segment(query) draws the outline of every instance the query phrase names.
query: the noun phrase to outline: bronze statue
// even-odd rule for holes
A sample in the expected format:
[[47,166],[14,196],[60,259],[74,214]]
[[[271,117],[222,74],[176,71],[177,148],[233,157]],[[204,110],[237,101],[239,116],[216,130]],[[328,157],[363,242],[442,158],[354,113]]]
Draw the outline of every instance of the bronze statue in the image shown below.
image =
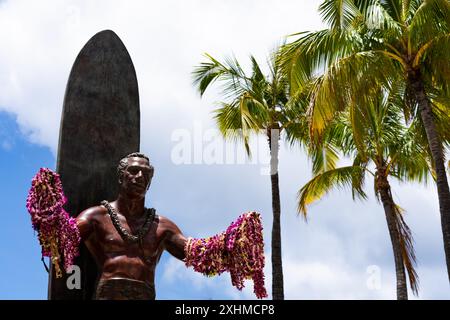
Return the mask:
[[128,155],[119,162],[118,170],[119,193],[117,199],[110,203],[103,201],[101,205],[89,208],[80,213],[77,218],[77,224],[80,231],[81,238],[96,261],[99,271],[99,277],[96,290],[95,299],[155,299],[154,278],[156,266],[164,250],[180,260],[185,258],[184,248],[187,240],[176,225],[167,218],[157,214],[154,209],[148,209],[144,207],[146,193],[150,186],[154,171],[148,157],[141,153],[136,152]]

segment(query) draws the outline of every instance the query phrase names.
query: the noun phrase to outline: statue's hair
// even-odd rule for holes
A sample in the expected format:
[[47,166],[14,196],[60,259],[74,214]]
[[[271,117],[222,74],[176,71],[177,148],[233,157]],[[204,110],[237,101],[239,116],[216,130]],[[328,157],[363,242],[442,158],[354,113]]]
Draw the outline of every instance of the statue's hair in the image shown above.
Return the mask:
[[134,152],[127,155],[119,161],[119,164],[117,168],[117,172],[119,179],[120,179],[123,174],[124,170],[127,168],[128,164],[128,159],[131,158],[136,157],[146,159],[149,163],[149,165],[152,170],[154,169],[152,165],[150,163],[149,157],[142,153],[136,152]]

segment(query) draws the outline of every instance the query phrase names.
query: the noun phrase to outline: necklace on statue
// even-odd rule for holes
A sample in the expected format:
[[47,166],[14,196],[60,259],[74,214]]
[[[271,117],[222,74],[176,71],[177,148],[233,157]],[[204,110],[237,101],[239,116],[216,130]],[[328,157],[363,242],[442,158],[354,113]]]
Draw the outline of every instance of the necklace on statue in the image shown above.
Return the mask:
[[136,235],[131,234],[129,231],[124,228],[120,222],[118,215],[115,209],[110,204],[108,201],[104,200],[101,203],[107,210],[110,217],[114,226],[124,241],[131,243],[135,243],[139,242],[142,246],[142,240],[149,230],[152,222],[153,222],[155,215],[155,208],[143,208],[146,215],[146,219],[143,225],[139,230]]

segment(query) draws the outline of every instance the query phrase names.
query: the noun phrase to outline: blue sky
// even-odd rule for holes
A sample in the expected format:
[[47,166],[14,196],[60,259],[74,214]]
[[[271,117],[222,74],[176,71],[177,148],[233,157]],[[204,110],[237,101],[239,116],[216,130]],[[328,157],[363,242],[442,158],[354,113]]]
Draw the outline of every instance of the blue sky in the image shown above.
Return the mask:
[[[156,171],[146,202],[177,223],[185,235],[197,237],[210,236],[223,230],[241,213],[250,210],[261,211],[265,230],[267,286],[270,290],[270,233],[271,223],[270,178],[260,173],[267,163],[267,146],[254,139],[253,146],[259,150],[258,164],[207,164],[204,158],[199,164],[177,164],[172,154],[177,145],[176,135],[182,133],[190,134],[193,151],[202,154],[206,149],[196,149],[193,141],[201,140],[200,148],[208,145],[208,136],[215,127],[210,115],[220,94],[213,89],[201,100],[193,88],[190,74],[192,67],[201,61],[204,51],[220,58],[233,53],[244,62],[252,52],[263,65],[269,51],[288,33],[322,28],[316,9],[320,1],[284,1],[282,6],[276,1],[165,1],[161,3],[134,1],[132,5],[124,1],[47,1],[33,2],[17,0],[0,2],[0,129],[0,191],[2,195],[0,246],[0,299],[45,299],[47,292],[47,275],[40,260],[40,249],[25,207],[25,201],[31,179],[40,167],[54,168],[64,88],[73,62],[80,49],[93,34],[104,29],[113,29],[125,44],[134,62],[139,84],[141,108],[141,150],[149,155]],[[280,185],[282,205],[282,233],[286,299],[395,299],[395,278],[392,252],[383,211],[372,195],[371,180],[367,182],[368,202],[352,202],[350,194],[344,191],[335,191],[310,208],[310,220],[306,223],[296,215],[296,195],[299,188],[310,179],[311,166],[299,148],[290,149],[283,145],[280,154]],[[421,299],[450,299],[450,291],[445,266],[436,191],[433,185],[400,184],[393,181],[394,198],[407,211],[406,218],[415,236]],[[253,299],[251,282],[241,293],[232,287],[228,274],[215,278],[204,278],[165,253],[157,270],[157,298],[163,299]],[[380,285],[374,288],[367,283],[374,269],[378,272]]]
[[[46,279],[40,259],[40,248],[30,224],[30,219],[23,202],[26,198],[31,176],[42,166],[54,167],[55,160],[49,149],[32,144],[26,141],[17,126],[15,116],[0,111],[0,138],[2,142],[0,150],[0,162],[2,182],[0,186],[0,191],[2,195],[2,217],[4,228],[1,238],[1,257],[2,255],[0,286],[2,299],[40,299],[44,298],[42,288],[46,287]],[[18,281],[12,280],[17,277]]]

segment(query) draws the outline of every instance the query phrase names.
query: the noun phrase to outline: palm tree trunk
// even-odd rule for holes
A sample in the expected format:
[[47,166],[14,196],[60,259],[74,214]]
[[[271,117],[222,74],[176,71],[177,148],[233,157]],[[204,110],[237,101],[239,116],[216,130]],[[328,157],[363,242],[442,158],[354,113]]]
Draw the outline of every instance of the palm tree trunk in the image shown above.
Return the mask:
[[426,94],[422,78],[419,70],[414,70],[409,72],[408,77],[410,84],[414,91],[415,97],[418,104],[422,121],[424,125],[430,150],[432,154],[436,175],[436,181],[438,193],[441,221],[448,277],[450,282],[450,192],[445,167],[442,143],[437,131],[433,116],[431,104]]
[[376,180],[377,187],[384,209],[392,246],[394,255],[396,273],[397,293],[397,300],[407,300],[408,296],[406,276],[400,240],[400,232],[398,228],[395,207],[394,209],[395,204],[393,200],[389,183],[384,173],[386,170],[377,170],[377,182]]
[[279,141],[280,137],[280,133],[279,129],[268,129],[267,133],[270,151],[270,160],[272,197],[273,219],[271,247],[272,251],[272,294],[273,300],[284,300],[284,292],[283,277],[282,262],[281,239],[281,230],[280,217],[281,213],[278,168]]

